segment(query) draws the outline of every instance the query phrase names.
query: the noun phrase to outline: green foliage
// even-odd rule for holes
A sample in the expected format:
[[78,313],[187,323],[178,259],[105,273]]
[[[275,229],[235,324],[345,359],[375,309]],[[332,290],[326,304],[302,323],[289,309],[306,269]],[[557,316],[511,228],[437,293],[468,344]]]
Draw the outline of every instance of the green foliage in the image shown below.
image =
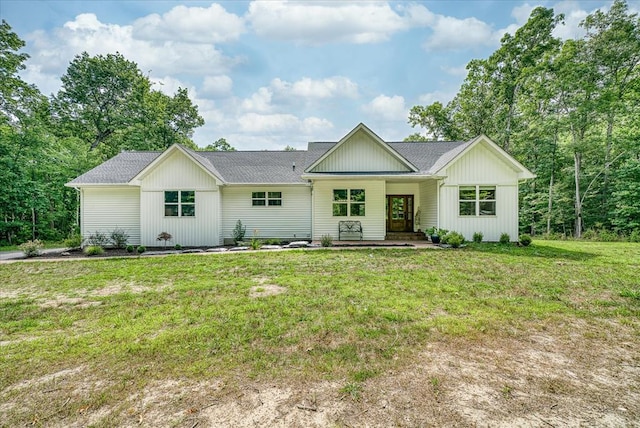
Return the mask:
[[330,234],[326,234],[321,236],[321,246],[324,247],[329,247],[333,246],[333,238]]
[[475,232],[473,235],[473,242],[476,243],[481,243],[483,239],[483,233],[481,232]]
[[510,235],[507,233],[502,233],[500,236],[499,240],[500,244],[509,244],[511,241]]
[[31,240],[24,243],[19,246],[19,249],[23,252],[26,257],[34,257],[39,255],[44,245],[40,240],[34,239],[36,240]]
[[246,233],[246,226],[243,226],[241,220],[237,220],[237,221],[232,233],[235,244],[238,245],[239,242],[242,242]]
[[146,251],[146,247],[141,245],[137,247],[136,252],[139,254],[141,254],[145,252]]
[[132,245],[127,245],[126,250],[129,253],[133,253],[135,250],[134,246]]
[[83,238],[81,234],[73,234],[63,241],[64,246],[67,248],[78,248],[82,246]]
[[521,234],[519,238],[519,242],[524,246],[528,246],[532,243],[532,239],[530,235],[528,234]]
[[125,230],[120,228],[115,228],[111,233],[110,237],[111,241],[116,248],[121,249],[126,248],[129,237],[129,234]]
[[166,247],[167,243],[167,241],[171,240],[173,238],[171,234],[163,231],[157,236],[156,240],[159,241],[164,241],[164,247]]
[[95,231],[85,240],[85,244],[89,246],[98,246],[103,248],[110,245],[110,240],[105,233],[99,231]]
[[210,144],[203,148],[202,151],[236,151],[236,149],[229,144],[226,140],[225,138],[221,138],[217,140],[212,144]]
[[102,246],[94,245],[89,245],[91,246],[86,246],[84,249],[84,253],[89,256],[93,256],[100,255],[104,254],[104,249]]
[[281,244],[281,240],[277,238],[272,238],[265,240],[265,244],[270,245],[279,245]]
[[362,389],[363,389],[361,384],[357,382],[353,382],[347,384],[340,389],[339,392],[355,401],[359,401],[361,399]]
[[451,247],[456,248],[460,247],[465,241],[465,239],[463,235],[458,232],[454,231],[450,231],[445,235],[441,238],[441,242],[444,244],[450,245]]
[[629,237],[629,241],[632,242],[636,242],[634,243],[640,242],[640,230],[634,230],[630,233]]
[[183,249],[182,245],[178,244],[175,244],[174,249],[178,250],[182,250]]
[[261,241],[260,239],[255,237],[251,239],[250,244],[251,249],[256,250],[257,250],[261,248],[263,244],[262,239]]

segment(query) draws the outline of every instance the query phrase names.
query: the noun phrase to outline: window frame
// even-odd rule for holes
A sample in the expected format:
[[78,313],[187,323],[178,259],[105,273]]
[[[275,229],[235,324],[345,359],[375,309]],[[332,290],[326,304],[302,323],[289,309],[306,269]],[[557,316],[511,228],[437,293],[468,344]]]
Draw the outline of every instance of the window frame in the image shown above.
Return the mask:
[[252,191],[251,198],[251,207],[281,207],[283,203],[282,191]]
[[338,188],[333,189],[332,208],[332,217],[366,217],[366,189],[362,188]]
[[[163,193],[163,198],[164,218],[196,218],[196,190],[165,190]],[[175,215],[169,214],[168,207],[175,207],[175,211],[171,208],[171,212],[177,213]],[[175,198],[168,198],[168,194],[175,194]],[[193,214],[185,214],[190,212]],[[191,200],[184,200],[189,199]]]
[[[458,217],[497,217],[497,186],[493,185],[460,185],[458,188]],[[489,212],[484,214],[481,208],[482,204],[489,204],[493,206],[491,210],[484,210]],[[491,198],[481,198],[482,191],[488,191]],[[468,213],[469,209],[462,210],[462,206],[473,207],[473,213]],[[469,193],[468,193],[473,188],[473,199]],[[462,193],[467,191],[466,195]]]

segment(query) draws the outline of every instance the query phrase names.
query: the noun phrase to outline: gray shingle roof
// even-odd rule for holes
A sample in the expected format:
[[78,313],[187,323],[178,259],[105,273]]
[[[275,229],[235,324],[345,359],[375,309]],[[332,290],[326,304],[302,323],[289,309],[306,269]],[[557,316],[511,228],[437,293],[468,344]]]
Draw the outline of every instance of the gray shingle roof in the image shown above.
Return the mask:
[[[337,143],[333,142],[313,142],[308,144],[308,150],[288,151],[246,151],[224,152],[197,152],[187,149],[186,151],[209,172],[230,184],[293,184],[306,182],[301,177],[307,167],[312,164]],[[123,152],[109,160],[71,181],[67,185],[108,184],[126,184],[157,158],[163,152]],[[470,142],[390,142],[390,146],[419,169],[420,173],[403,173],[406,174],[433,174],[449,162],[470,144]]]

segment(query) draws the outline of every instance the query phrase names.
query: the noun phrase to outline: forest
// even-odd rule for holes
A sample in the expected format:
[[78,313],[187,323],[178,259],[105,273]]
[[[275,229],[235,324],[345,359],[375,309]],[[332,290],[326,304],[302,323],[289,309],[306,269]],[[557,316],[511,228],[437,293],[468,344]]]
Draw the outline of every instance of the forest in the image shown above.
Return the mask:
[[[445,106],[441,102],[411,108],[408,123],[420,130],[405,140],[467,140],[484,133],[538,176],[520,186],[520,222],[522,231],[536,236],[640,240],[640,21],[623,0],[616,0],[608,11],[595,11],[581,23],[586,35],[578,39],[559,40],[552,30],[563,22],[563,16],[541,6],[533,10],[527,22],[512,35],[505,34],[497,50],[486,59],[474,59],[467,64],[467,76],[455,98]],[[0,26],[0,187],[0,246],[37,239],[56,242],[78,232],[78,193],[63,184],[123,150],[162,150],[177,142],[198,150],[192,139],[194,130],[205,122],[182,87],[172,97],[156,90],[136,64],[117,53],[93,56],[83,53],[73,58],[61,80],[61,89],[48,97],[19,76],[30,56],[23,51],[25,44],[4,19]],[[223,138],[206,149],[233,150]]]

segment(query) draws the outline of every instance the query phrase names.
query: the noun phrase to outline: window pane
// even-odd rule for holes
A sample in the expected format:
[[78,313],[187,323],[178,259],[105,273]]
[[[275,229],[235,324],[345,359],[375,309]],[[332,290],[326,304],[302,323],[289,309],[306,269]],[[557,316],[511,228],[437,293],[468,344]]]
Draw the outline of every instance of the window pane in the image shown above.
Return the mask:
[[350,207],[350,215],[353,216],[365,216],[365,204],[363,203],[352,203]]
[[195,203],[195,191],[181,191],[181,202],[184,203]]
[[282,204],[282,200],[280,199],[269,199],[268,204],[270,206],[281,206]]
[[192,217],[190,216],[195,216],[195,205],[187,204],[181,206],[182,210],[181,216],[187,216]]
[[255,199],[253,200],[252,201],[252,206],[266,206],[265,199]]
[[165,216],[178,216],[178,205],[165,205]]
[[265,197],[265,192],[252,192],[252,198],[257,199],[257,198],[261,198],[264,199]]
[[469,202],[460,201],[459,204],[459,215],[462,216],[476,216],[475,207],[476,206],[475,201]]
[[351,201],[356,202],[364,202],[365,200],[365,190],[363,189],[353,189],[350,191],[350,195]]
[[496,199],[495,195],[496,191],[495,187],[480,187],[479,192],[479,199],[482,200],[494,200]]
[[462,200],[475,200],[476,198],[476,188],[472,186],[463,186],[459,187],[459,199]]
[[347,190],[345,189],[334,189],[333,192],[333,200],[336,201],[346,201],[347,199]]
[[165,191],[164,194],[164,198],[165,203],[177,203],[178,201],[178,191]]
[[479,204],[480,211],[480,215],[496,215],[496,202],[494,201],[486,202],[488,201],[481,201]]
[[347,216],[347,204],[339,203],[334,203],[333,206],[333,216]]
[[280,192],[268,192],[268,198],[271,199],[281,199],[282,197],[282,193]]

